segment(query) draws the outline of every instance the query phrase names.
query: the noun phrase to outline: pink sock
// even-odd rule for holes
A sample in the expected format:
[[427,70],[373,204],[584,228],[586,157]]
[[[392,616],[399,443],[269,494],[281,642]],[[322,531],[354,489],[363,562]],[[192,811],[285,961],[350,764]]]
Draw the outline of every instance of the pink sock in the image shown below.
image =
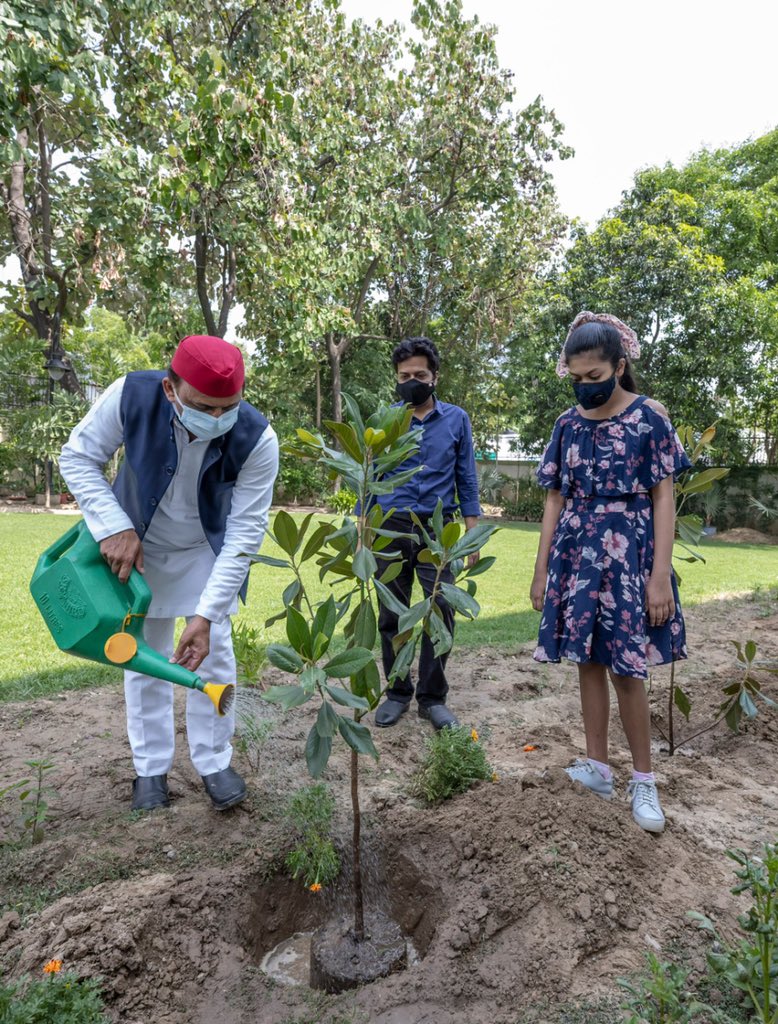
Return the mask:
[[600,762],[592,758],[587,758],[588,763],[592,765],[601,775],[606,781],[610,779],[612,775],[611,770],[608,764]]
[[655,772],[644,773],[633,770],[632,775],[632,780],[639,782],[643,781],[646,782],[655,782]]

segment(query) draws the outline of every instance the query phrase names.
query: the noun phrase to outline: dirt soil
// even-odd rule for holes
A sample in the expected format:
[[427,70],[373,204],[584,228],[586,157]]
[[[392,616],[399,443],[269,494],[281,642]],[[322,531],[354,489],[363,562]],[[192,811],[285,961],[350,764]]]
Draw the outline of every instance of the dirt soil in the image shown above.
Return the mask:
[[723,542],[734,543],[759,544],[778,544],[778,535],[770,534],[752,528],[744,527],[737,527],[715,535],[712,539]]
[[[536,665],[529,644],[513,652],[457,650],[450,663],[450,705],[464,723],[477,729],[498,778],[433,809],[423,807],[408,795],[408,781],[422,759],[429,725],[410,713],[395,728],[375,733],[381,762],[364,762],[365,855],[371,904],[391,912],[412,939],[421,959],[407,970],[353,992],[331,997],[270,982],[258,969],[263,955],[281,940],[348,908],[347,881],[315,895],[287,877],[282,865],[293,839],[281,809],[291,789],[307,782],[302,748],[314,711],[302,707],[286,715],[263,703],[261,714],[275,719],[255,772],[242,753],[233,762],[249,777],[250,799],[233,812],[212,812],[188,759],[179,703],[179,750],[170,778],[173,806],[147,815],[128,812],[132,771],[124,729],[122,692],[119,685],[25,704],[0,705],[4,780],[21,778],[28,759],[46,758],[54,763],[52,815],[40,846],[21,845],[11,796],[0,803],[0,897],[0,964],[11,977],[38,972],[48,958],[62,958],[67,969],[101,977],[112,1020],[126,1024],[503,1024],[561,1020],[560,1008],[613,995],[616,978],[641,969],[647,950],[703,968],[705,939],[684,917],[688,909],[704,910],[723,928],[732,927],[743,904],[729,893],[734,881],[724,850],[734,845],[754,851],[778,834],[778,792],[774,786],[778,716],[765,709],[736,736],[721,725],[668,758],[656,743],[656,767],[669,826],[660,837],[637,828],[623,799],[607,803],[570,783],[561,768],[584,749],[579,704],[573,667]],[[729,638],[756,640],[761,658],[778,658],[778,603],[762,598],[710,603],[688,615],[692,657],[678,672],[694,703],[691,727],[706,720],[720,700],[720,688],[737,673]],[[349,832],[346,750],[338,744],[326,776],[338,800],[337,838],[344,851]],[[623,735],[613,720],[613,762],[622,794],[631,769]],[[669,674],[665,668],[652,681],[652,700],[663,725]],[[778,684],[765,675],[765,685],[775,697]],[[281,681],[273,669],[266,681]]]

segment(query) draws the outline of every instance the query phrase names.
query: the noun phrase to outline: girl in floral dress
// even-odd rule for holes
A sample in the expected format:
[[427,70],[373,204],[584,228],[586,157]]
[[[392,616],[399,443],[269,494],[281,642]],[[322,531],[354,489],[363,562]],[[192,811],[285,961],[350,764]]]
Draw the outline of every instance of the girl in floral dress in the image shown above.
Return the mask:
[[532,606],[543,613],[534,659],[541,662],[558,662],[563,658],[577,663],[588,756],[567,768],[568,775],[607,800],[613,796],[613,777],[608,764],[609,676],[616,692],[621,720],[631,751],[634,769],[628,792],[635,821],[647,831],[662,832],[665,821],[658,798],[650,755],[650,713],[645,684],[650,668],[686,657],[685,630],[671,561],[675,522],[673,478],[690,464],[662,404],[637,394],[629,361],[640,354],[636,334],[613,315],[583,312],[574,319],[558,363],[557,374],[570,377],[578,404],[559,416],[537,472],[539,483],[548,490],[531,593]]

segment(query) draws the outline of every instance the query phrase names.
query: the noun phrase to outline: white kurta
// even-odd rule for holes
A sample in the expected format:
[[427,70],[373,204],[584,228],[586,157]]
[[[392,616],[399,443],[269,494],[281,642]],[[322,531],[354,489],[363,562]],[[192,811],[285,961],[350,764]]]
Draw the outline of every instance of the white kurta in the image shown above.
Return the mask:
[[[146,579],[154,595],[148,617],[199,615],[218,623],[237,609],[237,595],[249,569],[247,560],[239,557],[241,553],[258,551],[267,526],[274,481],[278,468],[278,442],[274,431],[268,426],[245,462],[235,484],[222,550],[217,557],[208,543],[200,523],[197,498],[198,475],[209,443],[198,439],[189,442],[188,433],[176,417],[174,431],[178,452],[177,469],[151,520],[143,542]],[[120,408],[124,377],[112,384],[73,431],[62,451],[59,470],[77,500],[92,536],[98,541],[134,526],[112,492],[102,468],[124,442]]]
[[[237,608],[237,595],[250,566],[240,553],[258,551],[265,533],[278,463],[278,441],[271,427],[267,427],[237,476],[222,549],[217,557],[203,532],[198,509],[198,478],[209,441],[191,440],[177,417],[173,425],[179,460],[167,490],[159,502],[143,540],[145,576],[153,595],[144,626],[144,636],[151,647],[170,657],[176,617],[199,615],[211,621],[210,652],[197,674],[216,683],[236,682],[229,617]],[[123,377],[111,385],[73,431],[61,454],[60,471],[79,504],[91,534],[98,541],[134,526],[114,496],[102,468],[124,442],[120,406],[124,381]],[[174,756],[173,685],[135,672],[125,672],[128,734],[138,776],[166,775]],[[201,776],[222,770],[230,764],[235,712],[219,719],[208,697],[194,689],[187,694],[187,730],[192,762]]]

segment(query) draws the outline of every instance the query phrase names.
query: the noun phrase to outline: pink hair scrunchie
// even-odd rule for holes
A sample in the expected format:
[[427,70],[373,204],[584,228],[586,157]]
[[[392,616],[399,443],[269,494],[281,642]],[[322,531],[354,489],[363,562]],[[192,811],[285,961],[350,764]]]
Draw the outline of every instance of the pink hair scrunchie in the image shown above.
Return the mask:
[[559,377],[563,378],[569,374],[567,363],[564,352],[567,342],[575,330],[584,323],[595,322],[605,323],[615,328],[619,335],[625,354],[634,360],[640,357],[640,344],[635,332],[622,321],[613,315],[605,313],[595,313],[588,311],[582,311],[574,319],[569,329],[557,363],[556,372]]

